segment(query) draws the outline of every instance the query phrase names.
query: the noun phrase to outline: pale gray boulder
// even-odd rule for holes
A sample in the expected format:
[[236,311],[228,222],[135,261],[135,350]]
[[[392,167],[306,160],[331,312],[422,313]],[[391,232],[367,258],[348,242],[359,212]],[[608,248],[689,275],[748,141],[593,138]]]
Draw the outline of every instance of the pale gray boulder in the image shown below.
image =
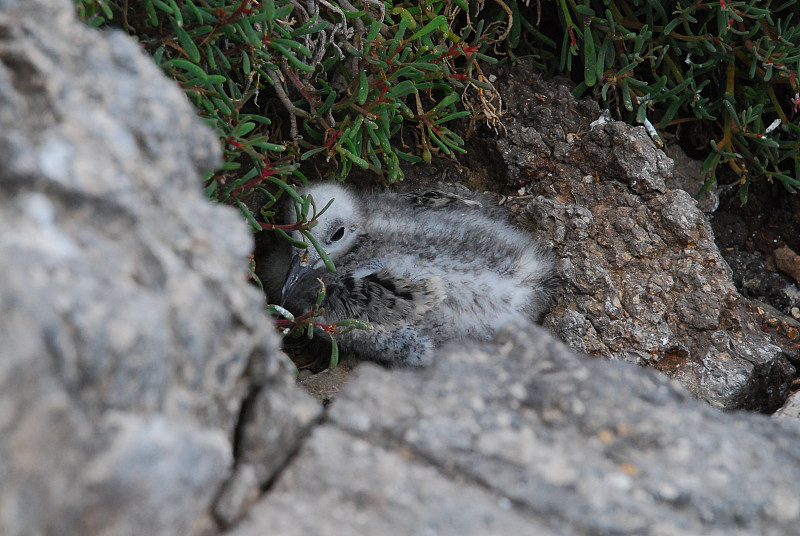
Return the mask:
[[657,372],[629,364],[578,355],[537,326],[517,324],[502,332],[495,344],[450,346],[436,355],[430,368],[418,371],[388,370],[362,365],[329,410],[329,421],[316,429],[274,485],[229,536],[253,536],[278,527],[283,536],[314,534],[521,534],[673,536],[695,534],[719,536],[792,535],[800,521],[800,426],[753,413],[720,411],[694,399],[681,385]]
[[[288,449],[266,451],[270,458],[257,466],[278,467],[303,429],[315,418],[318,407],[294,389],[292,372],[279,357],[278,343],[262,310],[262,298],[246,281],[246,259],[253,241],[235,210],[212,205],[201,197],[201,174],[219,162],[220,148],[213,132],[201,124],[188,101],[131,39],[118,32],[94,32],[76,20],[72,1],[3,0],[0,4],[0,512],[0,532],[4,535],[194,535],[216,530],[214,503],[234,471],[234,443],[244,406],[258,405],[262,392],[283,393],[284,404],[272,409],[270,423]],[[266,468],[251,485],[256,491],[270,475]]]

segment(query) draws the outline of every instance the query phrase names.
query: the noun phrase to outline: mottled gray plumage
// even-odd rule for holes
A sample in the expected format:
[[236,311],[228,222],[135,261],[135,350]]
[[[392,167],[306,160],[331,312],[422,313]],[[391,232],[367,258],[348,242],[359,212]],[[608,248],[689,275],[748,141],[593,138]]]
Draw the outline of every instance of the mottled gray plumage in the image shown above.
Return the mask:
[[[499,328],[520,315],[535,319],[545,310],[556,280],[553,256],[523,232],[515,229],[478,200],[437,190],[416,194],[353,192],[338,184],[319,183],[299,192],[312,195],[318,208],[335,199],[312,232],[337,266],[335,273],[328,270],[311,246],[306,252],[275,241],[267,257],[261,260],[258,272],[273,303],[283,294],[286,308],[298,315],[311,309],[323,280],[327,293],[320,322],[330,324],[353,317],[371,323],[373,330],[356,330],[336,338],[341,348],[362,358],[392,364],[423,365],[431,350],[445,341],[466,338],[485,341]],[[284,221],[295,222],[294,206],[285,209]]]

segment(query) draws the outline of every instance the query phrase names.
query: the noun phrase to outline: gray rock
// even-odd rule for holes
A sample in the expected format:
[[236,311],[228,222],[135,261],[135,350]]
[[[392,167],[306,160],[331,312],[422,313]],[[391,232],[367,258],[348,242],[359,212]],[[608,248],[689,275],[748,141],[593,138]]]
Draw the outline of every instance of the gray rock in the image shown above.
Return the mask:
[[577,145],[586,153],[586,161],[593,163],[593,170],[602,174],[603,178],[610,177],[622,178],[628,185],[632,191],[641,194],[657,191],[662,193],[666,191],[665,178],[671,175],[674,163],[662,152],[657,150],[643,127],[632,128],[623,122],[611,121],[600,126],[592,128],[586,137],[585,142]]
[[454,348],[438,353],[431,368],[420,372],[388,371],[369,365],[361,366],[330,409],[330,422],[317,429],[275,485],[231,536],[249,536],[271,530],[286,535],[315,533],[394,534],[622,534],[655,535],[704,534],[718,535],[791,534],[800,518],[800,429],[754,414],[721,412],[691,398],[678,383],[647,369],[577,355],[537,327],[521,325],[506,331],[494,345]]
[[721,249],[722,255],[732,270],[734,283],[739,291],[749,299],[773,304],[780,311],[784,314],[791,314],[793,308],[800,306],[800,291],[795,283],[783,273],[770,270],[765,259],[760,252],[750,252],[743,249]]
[[[721,408],[772,411],[782,404],[795,369],[790,362],[792,347],[764,332],[750,302],[736,291],[729,268],[716,246],[709,222],[686,191],[668,189],[673,163],[648,137],[645,130],[613,121],[590,126],[600,111],[575,102],[570,93],[558,84],[541,82],[531,85],[523,72],[515,71],[508,76],[509,91],[517,100],[503,99],[510,106],[506,122],[509,136],[495,144],[510,174],[518,178],[534,196],[524,211],[544,239],[549,239],[563,259],[565,289],[543,324],[579,351],[657,368],[682,381],[695,396]],[[572,150],[550,157],[533,138],[555,148],[557,143],[569,143]],[[521,165],[520,155],[540,154],[540,161],[528,167]],[[548,107],[548,113],[535,112],[536,107]],[[532,127],[543,133],[537,137],[529,132]],[[527,128],[525,137],[516,133]]]
[[[270,414],[274,434],[284,433],[283,445],[291,445],[311,418],[291,407],[291,400],[308,401],[292,387],[292,377],[263,314],[260,295],[246,283],[245,260],[252,246],[247,230],[234,210],[211,205],[202,198],[199,174],[219,162],[220,150],[215,135],[200,123],[180,90],[168,82],[134,42],[119,32],[98,33],[76,21],[72,1],[3,0],[0,15],[0,160],[0,341],[0,532],[5,536],[28,534],[178,534],[195,535],[215,530],[212,507],[224,483],[232,476],[235,437],[244,400],[259,400],[258,393],[285,393],[284,404]],[[289,454],[286,448],[270,453],[273,468]],[[260,466],[255,490],[271,475]]]
[[353,436],[333,427],[326,426],[316,430],[304,446],[295,462],[282,474],[279,482],[251,511],[248,517],[230,536],[259,536],[267,533],[285,536],[299,535],[384,534],[446,535],[525,534],[557,535],[543,524],[514,511],[511,502],[505,497],[476,483],[450,478],[439,468],[414,457],[412,453],[387,448]]
[[790,419],[800,423],[800,392],[794,392],[786,401],[783,406],[774,413],[772,417],[778,419]]
[[[673,174],[668,183],[669,188],[679,188],[687,192],[695,199],[705,183],[705,179],[700,172],[702,165],[702,161],[692,159],[676,144],[666,146],[665,150],[666,154],[674,161],[674,167]],[[718,194],[713,188],[706,191],[698,201],[698,208],[707,214],[712,213],[718,208],[720,203]],[[719,241],[716,242],[722,247]]]

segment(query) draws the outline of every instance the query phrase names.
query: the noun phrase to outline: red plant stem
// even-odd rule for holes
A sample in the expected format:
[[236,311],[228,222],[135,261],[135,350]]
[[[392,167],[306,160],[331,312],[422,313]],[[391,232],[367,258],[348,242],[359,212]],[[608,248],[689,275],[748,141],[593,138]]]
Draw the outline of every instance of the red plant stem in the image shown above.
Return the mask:
[[283,224],[277,224],[263,223],[259,222],[260,226],[265,230],[278,230],[278,229],[286,231],[305,230],[309,228],[308,226],[310,222],[305,223]]
[[238,7],[227,17],[223,20],[218,22],[218,27],[223,26],[229,24],[233,22],[239,17],[244,14],[248,14],[252,12],[252,8],[246,8],[247,4],[249,4],[250,0],[242,0]]

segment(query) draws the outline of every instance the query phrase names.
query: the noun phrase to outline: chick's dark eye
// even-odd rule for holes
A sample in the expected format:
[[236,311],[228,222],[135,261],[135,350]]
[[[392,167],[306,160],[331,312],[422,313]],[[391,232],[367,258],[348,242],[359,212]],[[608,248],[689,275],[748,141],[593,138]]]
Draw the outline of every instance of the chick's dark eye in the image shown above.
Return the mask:
[[330,241],[333,242],[340,240],[343,236],[345,231],[344,227],[340,227],[330,238]]

